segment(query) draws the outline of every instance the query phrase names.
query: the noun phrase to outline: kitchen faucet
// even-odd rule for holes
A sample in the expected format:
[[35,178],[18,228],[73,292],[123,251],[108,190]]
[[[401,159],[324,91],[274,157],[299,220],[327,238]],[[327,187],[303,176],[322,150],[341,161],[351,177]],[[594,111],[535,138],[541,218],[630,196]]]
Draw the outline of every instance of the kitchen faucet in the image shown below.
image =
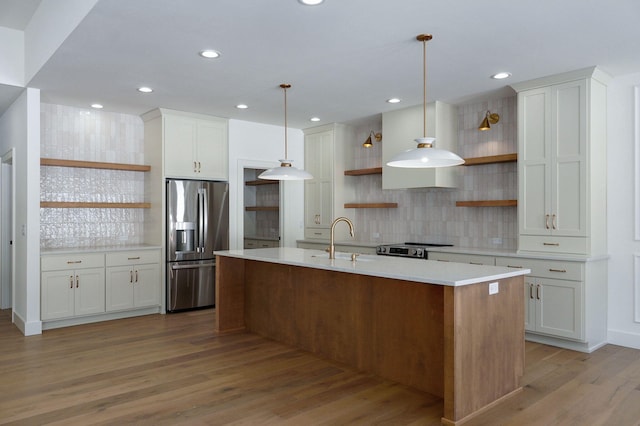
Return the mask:
[[345,217],[338,217],[332,222],[330,230],[330,238],[329,255],[329,259],[335,259],[334,235],[334,231],[335,227],[338,222],[343,221],[347,223],[349,227],[350,236],[354,237],[354,226],[351,220]]

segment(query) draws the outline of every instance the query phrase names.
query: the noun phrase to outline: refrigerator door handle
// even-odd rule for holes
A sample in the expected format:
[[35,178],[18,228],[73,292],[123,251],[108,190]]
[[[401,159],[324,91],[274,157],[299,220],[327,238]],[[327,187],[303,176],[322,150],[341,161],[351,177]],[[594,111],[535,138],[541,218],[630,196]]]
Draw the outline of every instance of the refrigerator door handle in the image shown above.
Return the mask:
[[195,269],[199,268],[210,267],[215,267],[215,262],[211,262],[209,263],[192,264],[186,265],[173,265],[171,266],[171,270]]
[[208,221],[209,211],[208,212],[209,200],[208,191],[206,188],[202,190],[202,233],[203,237],[201,241],[201,252],[204,253],[206,248],[206,240],[205,236],[208,236],[208,232],[209,220]]
[[201,189],[198,189],[197,199],[198,231],[198,239],[197,243],[196,252],[200,253],[203,242],[204,237],[203,226],[203,199]]

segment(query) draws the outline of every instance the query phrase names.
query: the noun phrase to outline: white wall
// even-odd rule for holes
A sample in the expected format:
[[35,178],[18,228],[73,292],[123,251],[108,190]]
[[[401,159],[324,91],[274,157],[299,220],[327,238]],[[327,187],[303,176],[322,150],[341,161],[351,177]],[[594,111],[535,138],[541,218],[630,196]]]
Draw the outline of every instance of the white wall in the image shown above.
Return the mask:
[[3,27],[0,27],[0,57],[3,58],[0,62],[0,84],[24,87],[24,33],[21,31]]
[[39,174],[40,142],[40,91],[36,89],[26,89],[0,118],[0,156],[14,148],[13,165],[15,176],[15,218],[16,228],[14,246],[15,290],[14,295],[13,320],[25,335],[41,334],[40,312],[39,211],[40,178]]
[[[242,204],[242,192],[243,188],[242,167],[272,167],[280,165],[278,160],[284,158],[284,131],[283,127],[236,120],[229,120],[229,187],[230,245],[231,249],[243,248],[242,240],[243,236],[243,213],[238,206]],[[304,211],[304,186],[302,181],[283,181],[283,197],[281,203],[285,208],[281,212],[281,222],[285,225],[281,232],[282,239],[281,245],[295,248],[297,239],[302,239],[304,235],[303,223]],[[288,129],[288,156],[293,162],[293,166],[304,169],[304,136],[302,131],[297,129]]]
[[635,154],[634,114],[640,114],[634,110],[634,86],[640,86],[640,73],[615,78],[608,87],[608,115],[607,119],[608,131],[608,170],[607,174],[608,206],[608,247],[610,255],[608,279],[608,339],[609,343],[640,349],[640,322],[640,318],[634,319],[635,312],[640,313],[639,299],[640,285],[640,270],[634,272],[634,255],[640,255],[640,242],[634,239],[636,214],[634,206],[635,188],[640,182],[635,182],[634,152]]

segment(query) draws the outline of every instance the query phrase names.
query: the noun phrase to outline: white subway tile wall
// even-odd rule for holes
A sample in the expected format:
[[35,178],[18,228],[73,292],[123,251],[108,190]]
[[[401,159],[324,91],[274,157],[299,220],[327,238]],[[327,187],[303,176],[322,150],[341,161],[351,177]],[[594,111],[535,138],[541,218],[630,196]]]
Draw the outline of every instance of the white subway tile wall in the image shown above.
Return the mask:
[[[382,179],[380,175],[349,177],[357,188],[358,202],[398,202],[398,209],[353,209],[347,214],[356,220],[356,241],[394,243],[410,241],[448,243],[464,247],[517,249],[517,207],[456,207],[455,202],[461,200],[472,200],[517,199],[518,188],[517,177],[517,163],[506,163],[458,167],[460,186],[455,189],[428,188],[401,190],[381,190]],[[458,110],[458,154],[464,158],[504,154],[517,152],[517,133],[516,96],[460,106]],[[381,145],[375,142],[373,148],[365,149],[360,145],[372,128],[380,128],[382,124],[378,121],[357,126],[357,137],[354,143],[354,168],[366,168],[381,166]],[[500,120],[487,131],[479,131],[478,127],[488,111],[500,114]]]
[[[43,103],[41,107],[41,156],[47,158],[138,164],[144,164],[144,126],[140,116],[91,110]],[[40,234],[41,248],[81,248],[135,245],[144,243],[143,225],[144,215],[143,209],[111,208],[40,208]],[[144,174],[140,172],[42,166],[40,174],[41,201],[139,202],[144,202]]]

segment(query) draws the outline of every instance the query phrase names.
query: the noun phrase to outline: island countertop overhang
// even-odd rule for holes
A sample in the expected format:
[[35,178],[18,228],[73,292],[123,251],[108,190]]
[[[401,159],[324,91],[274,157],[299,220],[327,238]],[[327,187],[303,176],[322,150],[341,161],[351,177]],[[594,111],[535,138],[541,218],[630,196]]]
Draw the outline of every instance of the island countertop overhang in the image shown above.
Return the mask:
[[532,272],[528,269],[519,269],[504,267],[423,260],[419,259],[397,258],[388,256],[362,255],[354,262],[350,261],[350,253],[337,253],[337,259],[328,259],[328,253],[318,250],[281,247],[279,248],[247,249],[216,251],[215,255],[319,269],[409,281],[448,286],[461,286],[525,275]]

